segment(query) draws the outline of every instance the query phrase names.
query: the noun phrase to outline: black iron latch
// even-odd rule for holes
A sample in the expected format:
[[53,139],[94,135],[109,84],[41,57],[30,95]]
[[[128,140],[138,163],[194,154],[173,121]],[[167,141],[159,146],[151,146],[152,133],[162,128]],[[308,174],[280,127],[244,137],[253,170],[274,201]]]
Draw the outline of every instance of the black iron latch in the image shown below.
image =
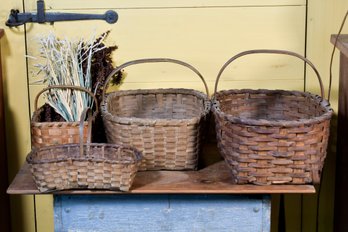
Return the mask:
[[19,26],[29,22],[46,23],[53,23],[59,21],[87,20],[104,20],[111,24],[117,22],[118,18],[118,14],[114,11],[110,10],[102,14],[87,14],[65,13],[61,13],[55,12],[49,13],[45,13],[45,9],[44,0],[37,0],[37,13],[19,13],[19,11],[14,9],[11,10],[9,17],[6,23],[7,26],[12,27]]

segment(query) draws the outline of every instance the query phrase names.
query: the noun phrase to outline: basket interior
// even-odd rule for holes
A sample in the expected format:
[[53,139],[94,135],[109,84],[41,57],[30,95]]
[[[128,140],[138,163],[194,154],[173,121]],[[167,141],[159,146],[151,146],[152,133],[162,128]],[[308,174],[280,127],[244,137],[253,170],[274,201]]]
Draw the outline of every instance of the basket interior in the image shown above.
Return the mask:
[[84,156],[80,157],[80,148],[78,144],[66,144],[68,145],[53,146],[41,148],[37,150],[32,152],[29,157],[30,163],[36,163],[55,162],[64,161],[70,158],[77,160],[87,160],[104,162],[119,163],[136,163],[139,159],[135,150],[129,148],[123,147],[117,145],[105,144],[96,144],[84,145]]
[[153,119],[188,119],[199,116],[205,111],[204,98],[192,94],[172,93],[138,93],[140,94],[122,95],[110,95],[108,98],[107,110],[113,115],[120,117],[129,117]]
[[311,94],[298,92],[294,93],[285,91],[254,91],[252,92],[244,92],[228,94],[218,94],[217,99],[219,102],[221,111],[234,117],[244,118],[256,120],[287,120],[287,121],[303,119],[309,119],[320,116],[328,111],[320,104],[320,101]]
[[33,114],[32,121],[35,122],[66,122],[66,120],[60,115],[51,107],[46,103],[46,104],[37,109]]

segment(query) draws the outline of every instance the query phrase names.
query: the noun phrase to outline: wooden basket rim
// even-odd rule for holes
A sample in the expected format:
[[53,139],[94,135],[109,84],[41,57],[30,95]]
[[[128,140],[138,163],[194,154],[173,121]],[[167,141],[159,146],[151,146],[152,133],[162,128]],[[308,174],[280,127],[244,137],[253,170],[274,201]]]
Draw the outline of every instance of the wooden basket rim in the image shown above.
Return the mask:
[[[296,127],[304,125],[310,125],[320,123],[327,120],[331,119],[333,112],[329,102],[321,97],[312,93],[293,90],[275,90],[259,89],[255,90],[251,89],[233,89],[229,90],[223,90],[219,91],[213,96],[212,101],[212,111],[216,114],[228,121],[239,124],[243,124],[253,126],[262,126],[285,127]],[[313,103],[320,105],[324,110],[325,108],[325,113],[319,116],[310,119],[288,120],[278,120],[256,119],[252,119],[240,117],[233,116],[222,111],[221,111],[218,100],[216,100],[216,96],[220,96],[234,94],[246,94],[244,93],[259,94],[274,94],[291,95],[307,97],[311,99]]]
[[[71,144],[57,145],[47,146],[39,148],[35,148],[27,155],[26,160],[30,165],[37,164],[54,163],[58,162],[77,161],[83,161],[100,162],[125,164],[134,164],[138,163],[142,160],[143,156],[140,151],[133,147],[125,145],[114,144],[96,143],[92,143],[88,144],[84,144],[85,147],[111,147],[129,150],[133,152],[134,156],[132,160],[126,160],[128,161],[114,159],[114,160],[105,158],[101,158],[87,155],[88,156],[81,157],[78,152],[76,155],[71,155],[67,154],[65,158],[59,159],[55,158],[49,159],[35,159],[34,157],[38,152],[42,152],[46,150],[63,149],[67,149],[76,147],[79,152],[79,150],[80,144]],[[89,150],[85,148],[84,150]]]
[[[193,89],[177,88],[160,88],[158,89],[146,89],[126,90],[122,90],[109,93],[105,98],[104,102],[101,105],[101,112],[104,119],[118,123],[127,125],[131,124],[146,125],[162,125],[160,124],[167,125],[176,125],[184,123],[187,124],[195,124],[200,121],[200,119],[206,116],[210,111],[211,106],[211,102],[206,94],[199,91]],[[112,97],[119,96],[136,95],[138,94],[183,94],[195,96],[202,99],[204,102],[204,109],[199,116],[186,119],[152,119],[148,118],[128,117],[122,117],[112,114],[107,110],[108,100]]]

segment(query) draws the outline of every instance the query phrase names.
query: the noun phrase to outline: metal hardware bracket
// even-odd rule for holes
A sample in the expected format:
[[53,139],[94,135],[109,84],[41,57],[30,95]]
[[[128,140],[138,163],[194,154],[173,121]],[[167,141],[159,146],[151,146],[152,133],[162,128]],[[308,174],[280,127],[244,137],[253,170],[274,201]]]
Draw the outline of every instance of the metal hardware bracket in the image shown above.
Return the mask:
[[44,0],[37,0],[37,13],[19,13],[19,11],[14,9],[11,10],[8,20],[6,22],[6,26],[10,27],[14,27],[22,25],[29,22],[46,23],[53,23],[59,21],[87,20],[104,20],[111,24],[116,23],[118,19],[118,14],[114,11],[110,10],[102,14],[87,14],[65,13],[61,13],[55,12],[49,13],[45,13],[45,5]]

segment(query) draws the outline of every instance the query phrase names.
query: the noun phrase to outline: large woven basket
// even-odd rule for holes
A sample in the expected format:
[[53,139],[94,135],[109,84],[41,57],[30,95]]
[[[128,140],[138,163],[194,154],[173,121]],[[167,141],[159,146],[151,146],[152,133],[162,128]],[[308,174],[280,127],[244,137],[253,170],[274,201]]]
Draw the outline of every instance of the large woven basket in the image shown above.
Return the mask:
[[[70,144],[49,146],[33,149],[27,157],[27,161],[30,165],[32,174],[35,182],[40,192],[44,192],[71,189],[94,189],[115,190],[128,191],[132,184],[140,162],[142,157],[140,152],[134,148],[115,144],[102,144],[90,143],[91,133],[89,128],[87,143],[84,144],[81,136],[79,144]],[[80,130],[83,135],[83,122],[81,119]],[[89,125],[92,125],[90,120]],[[85,112],[82,114],[85,116]]]
[[[201,74],[192,66],[181,61],[170,59],[159,58],[157,59],[146,59],[131,61],[120,66],[110,74],[105,83],[101,109],[107,140],[111,143],[116,143],[133,146],[141,151],[144,157],[139,170],[191,170],[196,169],[202,142],[203,130],[207,116],[210,110],[210,102],[207,96],[209,95],[207,85]],[[118,91],[105,95],[108,82],[113,75],[127,66],[144,63],[153,63],[155,62],[169,62],[178,64],[186,67],[190,69],[200,77],[204,84],[207,94],[191,89],[166,89],[132,90]]]
[[[96,110],[94,114],[94,118],[98,113],[98,103],[96,98],[93,93],[86,89],[78,86],[62,86],[57,85],[53,86],[50,86],[40,91],[36,96],[34,103],[34,113],[32,117],[31,124],[31,142],[33,148],[39,148],[45,146],[65,144],[78,143],[80,138],[79,131],[79,122],[42,122],[41,115],[44,108],[42,107],[38,109],[38,100],[41,94],[52,89],[70,89],[74,90],[83,91],[87,93],[92,96],[94,101],[96,105]],[[86,132],[83,136],[84,142],[86,142],[87,136],[87,130],[83,130]],[[83,124],[87,129],[87,121]]]
[[[232,171],[232,177],[235,182],[240,184],[249,183],[265,185],[274,184],[295,184],[316,183],[320,182],[320,177],[326,155],[332,111],[328,102],[324,98],[324,91],[320,76],[313,64],[305,58],[293,52],[278,50],[253,50],[240,53],[227,61],[218,74],[215,85],[215,91],[212,109],[215,117],[218,146],[220,152]],[[320,85],[322,98],[310,93],[296,91],[274,90],[253,90],[247,89],[237,90],[217,91],[218,82],[225,68],[237,58],[253,53],[270,53],[290,55],[301,59],[311,66],[317,75]]]

